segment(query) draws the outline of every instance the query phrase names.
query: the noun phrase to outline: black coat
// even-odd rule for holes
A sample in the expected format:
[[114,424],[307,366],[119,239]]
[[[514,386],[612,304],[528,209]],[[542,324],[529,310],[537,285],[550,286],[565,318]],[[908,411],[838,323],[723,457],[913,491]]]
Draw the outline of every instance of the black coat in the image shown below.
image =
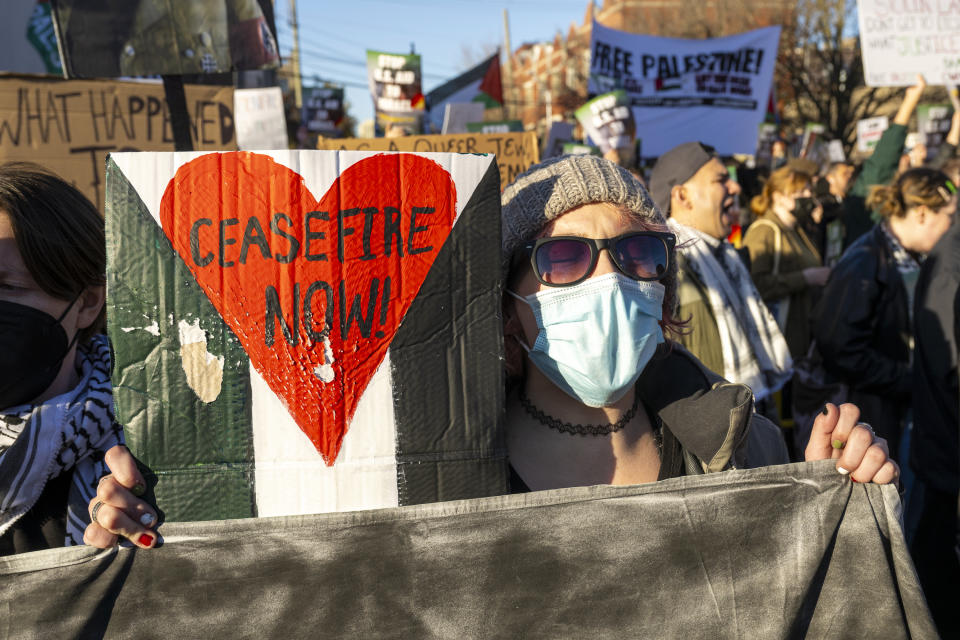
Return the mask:
[[914,429],[911,442],[910,463],[918,477],[939,491],[956,494],[960,485],[960,443],[960,393],[957,369],[960,298],[960,225],[954,225],[942,238],[929,255],[923,266],[917,288],[915,315],[915,348],[913,402]]
[[849,401],[860,406],[862,420],[871,424],[878,435],[887,439],[892,456],[896,451],[903,418],[909,407],[912,384],[910,362],[912,335],[907,292],[882,229],[877,226],[862,236],[848,249],[835,267],[814,313],[813,334],[826,372],[833,380],[846,383],[851,388]]

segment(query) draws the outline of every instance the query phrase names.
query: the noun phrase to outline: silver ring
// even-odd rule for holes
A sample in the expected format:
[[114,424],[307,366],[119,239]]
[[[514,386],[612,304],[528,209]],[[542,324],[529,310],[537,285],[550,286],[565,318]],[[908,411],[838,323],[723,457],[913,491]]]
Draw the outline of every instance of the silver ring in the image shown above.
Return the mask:
[[99,509],[104,505],[103,501],[98,500],[94,505],[91,511],[91,521],[99,525],[97,521],[97,516]]

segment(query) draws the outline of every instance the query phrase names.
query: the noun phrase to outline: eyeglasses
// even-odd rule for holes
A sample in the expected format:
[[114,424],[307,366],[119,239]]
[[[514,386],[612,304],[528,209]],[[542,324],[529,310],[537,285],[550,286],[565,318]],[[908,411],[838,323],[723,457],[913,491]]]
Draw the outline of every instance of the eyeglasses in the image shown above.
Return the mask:
[[607,249],[613,263],[624,275],[635,280],[648,281],[660,280],[667,272],[669,265],[669,256],[676,244],[676,235],[666,232],[643,231],[627,233],[610,239],[595,239],[576,236],[557,236],[541,238],[522,247],[529,254],[534,273],[540,283],[549,286],[572,286],[588,278],[596,267],[601,250]]

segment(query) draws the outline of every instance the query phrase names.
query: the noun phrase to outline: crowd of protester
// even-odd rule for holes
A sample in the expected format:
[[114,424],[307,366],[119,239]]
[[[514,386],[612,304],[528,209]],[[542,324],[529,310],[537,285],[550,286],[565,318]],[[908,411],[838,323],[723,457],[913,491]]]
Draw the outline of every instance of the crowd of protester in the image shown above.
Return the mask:
[[[859,482],[900,482],[903,473],[908,541],[934,617],[945,637],[959,634],[960,568],[955,552],[958,484],[958,286],[960,282],[960,233],[952,223],[958,200],[960,114],[936,156],[928,160],[918,145],[905,150],[908,123],[924,89],[922,83],[908,90],[892,123],[862,166],[838,161],[824,166],[789,156],[778,144],[776,166],[747,192],[712,148],[698,142],[683,143],[659,158],[644,185],[612,161],[590,156],[566,156],[545,161],[519,177],[502,195],[502,235],[504,346],[508,385],[506,421],[512,492],[605,483],[631,484],[728,469],[834,458],[839,472]],[[124,537],[143,549],[155,546],[157,510],[143,499],[144,479],[126,448],[110,400],[110,348],[103,332],[105,253],[102,217],[75,189],[37,167],[6,164],[0,171],[0,555],[84,542],[106,548]],[[744,229],[740,247],[727,240],[736,225]]]

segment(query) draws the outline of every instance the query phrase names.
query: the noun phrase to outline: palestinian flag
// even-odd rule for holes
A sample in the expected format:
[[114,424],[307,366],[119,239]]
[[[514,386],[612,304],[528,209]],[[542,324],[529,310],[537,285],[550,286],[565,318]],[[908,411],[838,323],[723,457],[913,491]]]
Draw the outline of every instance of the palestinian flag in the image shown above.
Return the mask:
[[440,131],[442,127],[445,107],[446,103],[459,103],[482,102],[487,109],[501,107],[503,103],[503,96],[499,56],[498,52],[471,69],[443,84],[427,94],[426,101],[429,112],[429,119],[435,126],[435,131]]
[[115,350],[115,402],[132,451],[157,475],[156,498],[168,520],[203,520],[367,509],[498,494],[506,490],[506,464],[499,431],[503,396],[499,310],[499,174],[493,156],[342,151],[281,151],[266,153],[122,153],[110,155],[107,168],[108,328]]

